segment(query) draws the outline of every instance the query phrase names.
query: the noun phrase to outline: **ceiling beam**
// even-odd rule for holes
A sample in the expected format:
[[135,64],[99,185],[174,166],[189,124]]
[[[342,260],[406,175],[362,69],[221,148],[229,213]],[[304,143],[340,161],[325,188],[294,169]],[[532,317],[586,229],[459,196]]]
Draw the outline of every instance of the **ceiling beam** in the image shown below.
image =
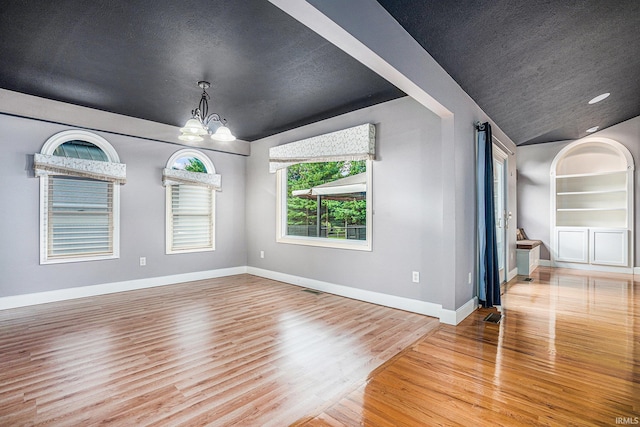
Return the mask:
[[419,86],[362,42],[307,1],[291,0],[268,0],[273,4],[363,64],[384,78],[440,117],[450,117],[453,113]]

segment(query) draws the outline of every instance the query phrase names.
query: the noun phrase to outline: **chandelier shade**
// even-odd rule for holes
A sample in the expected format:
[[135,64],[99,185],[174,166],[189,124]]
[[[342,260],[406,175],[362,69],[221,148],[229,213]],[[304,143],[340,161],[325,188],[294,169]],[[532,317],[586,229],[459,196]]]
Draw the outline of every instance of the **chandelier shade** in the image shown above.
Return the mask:
[[190,118],[186,123],[184,127],[180,129],[181,132],[186,133],[198,135],[203,135],[207,134],[207,131],[199,120],[195,118]]
[[211,138],[220,141],[234,141],[236,138],[231,132],[227,126],[221,125],[216,131],[216,132],[211,135]]

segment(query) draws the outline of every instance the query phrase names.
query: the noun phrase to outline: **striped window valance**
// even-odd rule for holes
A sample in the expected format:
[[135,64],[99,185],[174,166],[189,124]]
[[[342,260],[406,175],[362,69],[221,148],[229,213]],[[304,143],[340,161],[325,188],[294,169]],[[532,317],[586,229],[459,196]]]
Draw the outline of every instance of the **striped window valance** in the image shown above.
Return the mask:
[[109,162],[51,155],[36,153],[34,156],[34,168],[36,176],[53,175],[64,175],[68,176],[88,178],[122,184],[126,184],[126,165],[121,163]]
[[375,126],[371,124],[364,124],[358,126],[293,142],[270,148],[269,153],[270,159],[269,172],[273,173],[280,169],[299,163],[307,163],[354,160],[373,160],[375,156]]
[[172,185],[187,184],[205,187],[217,190],[221,190],[221,175],[201,172],[193,172],[189,171],[166,168],[163,171],[163,185],[165,186]]

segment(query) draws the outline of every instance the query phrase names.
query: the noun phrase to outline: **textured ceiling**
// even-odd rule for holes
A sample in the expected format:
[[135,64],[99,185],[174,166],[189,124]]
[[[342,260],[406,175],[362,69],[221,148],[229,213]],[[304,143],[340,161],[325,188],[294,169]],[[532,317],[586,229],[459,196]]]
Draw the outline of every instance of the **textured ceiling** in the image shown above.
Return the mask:
[[366,106],[403,96],[402,92],[358,62],[265,0],[222,1],[200,0],[177,1],[111,0],[94,1],[70,0],[45,2],[24,0],[0,2],[0,88],[177,126],[183,125],[200,99],[199,79],[212,82],[210,109],[228,119],[228,125],[238,137],[249,141]]
[[[633,117],[640,115],[640,0],[449,0],[378,0],[381,5],[420,43],[516,144],[520,145],[578,138],[586,135],[586,129],[597,126],[602,129]],[[600,104],[588,105],[590,99],[604,92],[610,92],[611,96]]]
[[[210,110],[223,115],[237,136],[248,141],[404,95],[400,90],[265,0],[224,1],[220,0],[153,1],[135,0],[59,1],[9,0],[0,2],[0,88],[177,126],[183,125],[200,98],[199,79],[212,82]],[[640,0],[378,0],[381,5],[430,53],[511,139],[519,145],[577,138],[586,135],[585,129],[598,125],[602,129],[640,114]],[[608,100],[589,106],[586,101],[603,92],[612,92]]]

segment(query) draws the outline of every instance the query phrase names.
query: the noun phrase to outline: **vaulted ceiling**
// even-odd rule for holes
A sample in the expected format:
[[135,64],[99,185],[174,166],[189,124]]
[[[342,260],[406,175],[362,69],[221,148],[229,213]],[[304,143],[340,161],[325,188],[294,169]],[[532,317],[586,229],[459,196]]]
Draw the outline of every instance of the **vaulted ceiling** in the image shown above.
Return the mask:
[[[640,1],[634,0],[417,0],[404,1],[378,0],[387,10],[431,55],[501,128],[516,144],[520,145],[579,138],[587,135],[586,129],[596,126],[602,129],[640,115]],[[611,93],[610,97],[598,104],[589,105],[587,101],[605,92]]]
[[[240,138],[249,141],[404,95],[400,90],[265,0],[222,1],[218,0],[95,1],[69,0],[50,2],[8,0],[0,4],[0,88],[181,127],[200,98],[199,79],[212,82],[210,108],[228,119],[230,128]],[[423,47],[518,145],[582,137],[591,126],[607,127],[640,114],[640,1],[632,0],[457,0],[453,2],[437,0],[378,1]],[[600,104],[588,105],[586,101],[605,91],[612,95]]]

